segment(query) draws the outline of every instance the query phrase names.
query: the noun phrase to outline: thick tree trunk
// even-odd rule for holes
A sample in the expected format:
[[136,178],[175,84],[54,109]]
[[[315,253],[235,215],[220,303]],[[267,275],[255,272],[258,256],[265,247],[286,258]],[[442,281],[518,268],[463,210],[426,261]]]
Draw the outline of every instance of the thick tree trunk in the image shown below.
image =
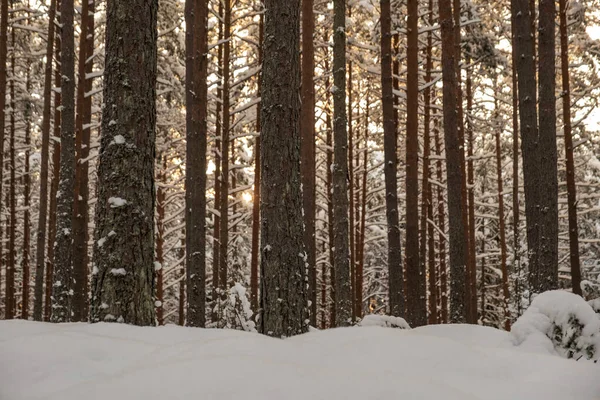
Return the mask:
[[72,218],[74,198],[75,157],[74,138],[75,128],[75,113],[74,36],[73,18],[74,10],[73,0],[62,0],[61,5],[61,62],[60,66],[61,74],[61,137],[60,174],[58,188],[56,227],[56,235],[54,257],[52,322],[70,322],[72,317],[73,270],[72,259]]
[[89,164],[87,159],[89,155],[91,127],[92,97],[86,94],[91,92],[93,79],[86,76],[92,72],[93,64],[94,40],[94,0],[82,0],[82,20],[81,25],[78,73],[76,131],[76,141],[75,145],[76,161],[73,225],[73,251],[72,258],[74,277],[73,310],[73,322],[87,320],[89,311],[88,300],[89,285],[88,280],[88,241],[89,237],[88,228],[88,202],[89,198],[88,175]]
[[[255,162],[255,173],[252,214],[252,232],[251,265],[250,290],[252,310],[256,313],[258,312],[258,276],[260,221],[260,187],[261,183],[260,166],[260,144],[261,140],[260,135],[261,130],[260,103],[257,103],[256,131],[258,135],[255,140],[254,156]],[[264,17],[261,13],[259,23],[259,34],[258,57],[258,62],[262,67],[263,57],[263,33]],[[257,97],[260,97],[262,93],[262,78],[260,73],[257,80]]]
[[[50,192],[50,197],[47,246],[48,250],[48,256],[46,262],[46,275],[45,279],[46,283],[45,293],[44,320],[49,322],[52,312],[51,302],[53,277],[54,271],[54,244],[56,236],[56,220],[57,200],[56,195],[58,191],[58,186],[60,170],[60,158],[61,150],[60,141],[53,139],[52,172],[52,176]],[[54,138],[60,138],[61,133],[61,113],[60,109],[61,99],[61,92],[57,91],[54,97]],[[60,31],[57,33],[55,46],[57,66],[55,70],[55,86],[60,89],[61,85],[60,63],[61,59]],[[60,7],[60,0],[57,0],[57,11]]]
[[307,295],[306,291],[304,250],[302,219],[302,200],[300,166],[300,76],[299,46],[300,26],[300,0],[291,0],[284,2],[276,0],[265,0],[265,9],[263,79],[261,109],[262,128],[261,133],[261,290],[261,303],[262,315],[259,321],[259,331],[267,335],[277,337],[290,336],[306,332],[308,327]]
[[556,98],[555,94],[556,82],[555,20],[556,9],[554,0],[539,0],[539,62],[538,66],[539,86],[539,128],[538,132],[539,142],[539,167],[540,174],[538,180],[540,197],[538,206],[539,215],[536,221],[537,237],[536,251],[539,256],[537,265],[530,263],[530,276],[532,293],[537,293],[558,288],[558,192],[556,126]]
[[427,320],[425,285],[425,271],[421,268],[419,246],[419,222],[418,175],[419,143],[418,137],[419,131],[418,123],[419,113],[419,92],[418,27],[418,0],[407,0],[407,98],[406,105],[407,109],[406,122],[406,242],[405,246],[406,260],[406,317],[410,325],[415,327],[425,325]]
[[[107,3],[106,52],[104,76],[104,106],[102,122],[102,134],[98,172],[98,202],[96,208],[96,219],[94,251],[94,272],[92,302],[92,321],[113,321],[139,325],[155,325],[154,294],[154,222],[155,190],[154,180],[156,100],[157,24],[158,0],[130,0],[126,2],[111,2]],[[199,295],[200,304],[204,298],[204,276],[199,276],[204,270],[204,243],[202,234],[189,241],[198,245],[191,253],[192,259],[188,266],[191,276],[201,281],[191,292]],[[188,232],[195,228],[203,234],[204,219],[203,210],[194,208],[194,217],[200,219],[201,223],[191,223]],[[205,310],[190,298],[191,308],[199,311],[197,319],[189,318],[202,324]],[[188,138],[188,142],[202,142],[202,135],[198,133],[199,137]],[[202,157],[200,151],[194,156]],[[125,56],[133,54],[138,57]]]
[[563,129],[565,138],[567,177],[569,238],[570,248],[570,258],[572,282],[572,289],[575,294],[582,295],[581,282],[581,271],[579,255],[578,223],[577,220],[577,198],[575,180],[575,172],[571,120],[571,105],[568,49],[567,4],[567,0],[559,0],[560,28],[561,58],[562,90],[563,116]]
[[401,244],[398,208],[397,169],[397,145],[396,140],[397,122],[394,115],[394,104],[391,47],[391,8],[389,0],[380,0],[381,10],[381,79],[384,137],[385,184],[388,250],[389,288],[390,314],[394,316],[404,316],[405,310],[404,289],[403,291],[404,282],[401,257]]
[[33,319],[41,322],[43,309],[44,277],[47,220],[48,210],[48,180],[50,139],[52,77],[53,68],[54,46],[55,19],[56,11],[56,0],[51,0],[48,16],[49,20],[46,48],[46,61],[44,73],[44,99],[41,130],[42,130],[42,145],[41,152],[39,206],[38,221],[36,241],[36,253],[34,302]]
[[[185,242],[187,275],[186,279],[187,299],[187,325],[194,327],[205,327],[205,272],[206,224],[205,220],[206,212],[206,161],[207,139],[207,85],[206,81],[208,60],[207,55],[207,33],[208,1],[199,1],[187,0],[185,5],[186,33],[186,137],[187,144],[186,157],[186,236]],[[152,14],[153,24],[156,15]],[[155,47],[152,50],[155,57]]]
[[336,326],[347,326],[350,322],[352,311],[352,304],[349,257],[349,235],[348,214],[349,210],[348,191],[348,140],[346,108],[346,31],[346,5],[345,0],[334,0],[333,44],[333,71],[334,87],[333,91],[334,113],[333,119],[334,149],[333,183],[334,251],[334,263],[336,271],[335,281],[336,299]]
[[315,150],[315,103],[314,72],[315,66],[314,55],[314,42],[313,38],[315,27],[313,8],[314,0],[302,0],[302,78],[301,87],[302,91],[301,124],[302,133],[301,150],[301,165],[304,215],[304,238],[307,255],[308,278],[310,307],[310,322],[312,326],[317,326],[317,281],[316,258],[315,222],[316,202]]
[[439,10],[442,39],[443,102],[447,184],[448,192],[448,201],[450,244],[450,321],[454,323],[462,323],[467,322],[467,304],[469,300],[467,286],[469,284],[466,273],[467,259],[467,243],[464,214],[463,185],[464,176],[462,172],[462,144],[459,130],[457,94],[458,90],[455,54],[455,30],[450,0],[439,0]]

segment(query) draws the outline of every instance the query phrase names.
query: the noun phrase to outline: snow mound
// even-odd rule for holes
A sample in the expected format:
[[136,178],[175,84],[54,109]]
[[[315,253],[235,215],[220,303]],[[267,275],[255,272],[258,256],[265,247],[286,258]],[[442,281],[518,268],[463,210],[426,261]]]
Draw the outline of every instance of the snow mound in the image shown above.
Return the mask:
[[565,291],[556,290],[543,293],[537,296],[526,311],[513,325],[511,333],[514,344],[531,349],[543,349],[550,353],[557,353],[563,357],[579,359],[583,357],[587,359],[596,359],[600,344],[600,321],[591,306],[579,296]]
[[600,298],[595,298],[597,299],[590,300],[588,303],[592,308],[598,315],[599,319],[600,317]]
[[203,399],[286,400],[368,400],[400,399],[423,400],[439,399],[450,400],[598,400],[600,385],[597,365],[575,362],[542,354],[527,353],[512,345],[509,334],[476,326],[434,326],[409,330],[374,327],[333,329],[310,333],[283,340],[235,330],[183,328],[174,326],[142,328],[120,324],[50,324],[20,321],[0,321],[0,400],[180,400]]
[[361,321],[359,326],[374,326],[394,328],[405,329],[410,329],[409,325],[403,318],[384,315],[371,314],[364,317]]

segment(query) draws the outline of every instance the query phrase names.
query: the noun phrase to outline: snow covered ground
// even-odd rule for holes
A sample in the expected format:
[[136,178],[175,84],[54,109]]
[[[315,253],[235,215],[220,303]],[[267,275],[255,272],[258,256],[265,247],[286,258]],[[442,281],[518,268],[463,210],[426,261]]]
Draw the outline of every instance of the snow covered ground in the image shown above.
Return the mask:
[[315,332],[285,340],[272,339],[256,334],[227,330],[210,330],[174,327],[142,328],[117,324],[73,324],[57,325],[19,321],[0,321],[0,400],[42,399],[47,400],[76,400],[283,399],[287,400],[342,399],[472,400],[477,399],[526,400],[596,400],[600,399],[600,365],[563,359],[555,355],[513,345],[509,334],[489,328],[461,325],[432,326],[411,330],[374,327],[358,327]]

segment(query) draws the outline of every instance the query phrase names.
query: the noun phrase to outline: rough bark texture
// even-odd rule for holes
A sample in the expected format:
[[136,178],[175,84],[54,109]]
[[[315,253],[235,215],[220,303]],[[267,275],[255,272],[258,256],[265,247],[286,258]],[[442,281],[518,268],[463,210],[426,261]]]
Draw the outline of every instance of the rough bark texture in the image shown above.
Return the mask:
[[[444,234],[446,225],[443,189],[437,185],[437,219],[439,231],[438,240],[438,255],[439,265],[440,287],[440,308],[439,323],[448,323],[448,295],[446,253],[446,246]],[[439,127],[439,120],[437,115],[434,121],[434,131],[435,151],[438,158],[436,165],[436,177],[438,182],[443,182],[442,148]]]
[[[252,232],[251,265],[250,287],[251,305],[252,309],[256,314],[258,310],[258,269],[259,247],[260,223],[260,187],[261,183],[260,166],[260,144],[261,140],[260,135],[261,128],[260,107],[260,102],[257,106],[257,111],[256,130],[259,134],[255,140],[254,156],[255,162],[255,173],[252,214]],[[262,65],[263,57],[263,32],[264,18],[262,13],[259,22],[259,34],[258,57],[259,65]],[[257,85],[257,97],[260,97],[262,93],[262,78],[259,74]]]
[[73,0],[62,0],[61,5],[61,62],[60,66],[61,76],[61,141],[60,168],[57,199],[56,234],[54,260],[52,322],[70,322],[72,317],[72,296],[73,282],[72,249],[72,218],[74,198],[75,157],[74,138],[75,130],[75,86],[74,63],[74,34],[73,21],[74,7]]
[[220,200],[219,204],[220,218],[220,238],[219,261],[219,287],[223,294],[228,288],[228,255],[229,233],[229,180],[230,124],[230,73],[231,53],[230,48],[231,26],[231,0],[224,0],[224,7],[223,70],[223,107],[222,130],[221,164],[220,187]]
[[579,253],[578,224],[577,219],[577,198],[575,180],[575,171],[571,119],[571,105],[569,68],[568,33],[567,0],[559,0],[561,61],[562,89],[563,123],[563,129],[565,141],[566,155],[566,171],[568,200],[568,212],[570,257],[572,284],[572,289],[575,294],[582,295],[581,280],[581,271]]
[[558,288],[558,191],[556,127],[556,72],[555,27],[556,9],[554,0],[539,0],[539,62],[538,67],[539,85],[538,89],[539,97],[539,147],[538,151],[540,173],[538,179],[540,197],[538,206],[539,215],[536,221],[536,226],[538,265],[530,263],[530,281],[532,293],[537,293]]
[[291,0],[284,2],[276,0],[265,0],[265,9],[263,79],[261,109],[262,128],[261,133],[261,303],[262,314],[259,323],[261,333],[277,337],[290,336],[306,332],[308,328],[307,297],[306,291],[302,217],[302,200],[300,166],[300,71],[299,48],[300,24],[300,0]]
[[186,243],[187,289],[187,326],[203,327],[205,323],[205,256],[206,176],[207,124],[207,86],[206,82],[207,70],[207,32],[208,2],[199,0],[187,0],[185,5],[186,33],[186,135],[187,142],[186,161]]
[[315,108],[314,70],[315,66],[314,55],[314,43],[313,38],[315,26],[313,11],[314,0],[302,0],[302,80],[301,84],[302,92],[301,125],[302,132],[301,164],[304,217],[304,238],[307,256],[310,309],[310,322],[312,326],[317,326],[317,286],[316,255],[315,222],[316,202],[315,204],[316,188],[315,165]]
[[88,303],[89,284],[88,279],[88,241],[89,237],[88,230],[88,203],[89,197],[88,176],[89,164],[87,159],[89,155],[90,143],[92,107],[92,96],[85,94],[91,92],[93,79],[86,76],[92,72],[94,45],[94,0],[82,0],[82,20],[81,25],[78,73],[77,100],[76,133],[75,149],[76,153],[76,165],[73,222],[73,248],[72,258],[74,277],[73,310],[73,322],[87,320],[89,308]]
[[410,325],[415,327],[425,325],[427,321],[425,286],[425,272],[420,265],[419,238],[418,160],[419,146],[418,132],[419,104],[419,94],[418,25],[418,0],[407,0],[407,65],[406,140],[406,242],[405,246],[406,262],[406,317]]
[[156,111],[155,104],[156,92],[155,88],[157,52],[157,0],[130,0],[126,2],[108,2],[107,7],[106,48],[104,79],[104,103],[101,145],[98,172],[98,200],[96,211],[92,305],[92,321],[113,321],[139,325],[155,325],[154,294],[154,212],[155,198],[154,175]]
[[[30,159],[29,161],[31,143],[30,136],[31,127],[30,122],[32,105],[28,98],[25,99],[24,112],[25,134],[25,145],[24,174],[22,178],[23,182],[23,203],[24,207],[23,218],[23,238],[22,261],[23,278],[22,279],[22,319],[27,320],[29,317],[29,303],[30,281],[30,238],[31,234],[30,230],[30,188],[31,184],[30,177]],[[29,94],[31,89],[30,72],[30,66],[28,66],[26,73],[26,90]]]
[[445,147],[446,153],[446,172],[447,176],[450,249],[450,321],[454,323],[463,323],[467,321],[467,311],[466,304],[469,300],[466,287],[468,283],[466,274],[467,252],[465,221],[463,214],[463,194],[462,190],[464,177],[461,167],[461,160],[462,144],[458,129],[457,110],[457,79],[455,55],[455,31],[450,0],[439,0],[439,10],[442,40],[443,101]]
[[334,262],[336,273],[335,279],[336,301],[336,326],[347,326],[350,322],[352,309],[349,250],[349,235],[348,214],[349,210],[348,191],[348,140],[346,108],[346,9],[345,0],[334,0],[333,43],[333,74],[334,84],[333,91],[334,113],[333,130],[334,144],[333,188]]
[[[7,28],[8,24],[8,0],[3,0],[0,4],[0,93],[6,94],[7,70],[7,50],[8,32]],[[0,98],[0,121],[0,178],[2,175],[2,170],[4,167],[4,149],[3,151],[5,132],[5,112],[2,111],[6,109],[6,96],[2,95]],[[1,196],[3,179],[0,179],[0,198]],[[5,319],[7,315],[6,300],[5,302]],[[0,256],[0,269],[2,266],[2,261]],[[2,208],[2,203],[0,200],[0,212]],[[8,270],[7,268],[6,273],[8,279]]]
[[34,292],[34,304],[33,317],[35,321],[41,321],[43,312],[44,274],[45,259],[48,200],[48,183],[50,136],[52,79],[54,50],[54,41],[56,6],[56,0],[51,0],[49,11],[49,19],[46,50],[46,59],[44,81],[44,99],[41,130],[42,130],[42,142],[40,172],[40,182],[38,224],[37,228],[36,245],[35,285]]
[[405,309],[404,298],[400,232],[398,208],[397,169],[397,149],[396,136],[397,124],[394,112],[394,104],[391,47],[391,8],[389,0],[380,0],[381,10],[381,80],[384,137],[385,179],[387,229],[388,249],[389,289],[390,314],[394,316],[404,316]]

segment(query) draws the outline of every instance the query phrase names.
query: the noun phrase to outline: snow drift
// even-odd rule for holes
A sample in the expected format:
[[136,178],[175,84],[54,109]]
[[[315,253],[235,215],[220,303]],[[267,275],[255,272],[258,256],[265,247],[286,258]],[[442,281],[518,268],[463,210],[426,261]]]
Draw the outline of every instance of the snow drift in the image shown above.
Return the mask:
[[143,328],[118,324],[72,324],[56,325],[19,321],[1,321],[0,326],[0,400],[79,400],[278,399],[292,400],[325,399],[433,399],[456,400],[494,399],[595,400],[600,399],[600,370],[597,364],[577,362],[546,354],[525,352],[512,344],[509,334],[490,328],[461,325],[431,326],[409,330],[377,327],[358,327],[320,331],[284,340],[279,340],[241,331],[196,329],[175,327]]

